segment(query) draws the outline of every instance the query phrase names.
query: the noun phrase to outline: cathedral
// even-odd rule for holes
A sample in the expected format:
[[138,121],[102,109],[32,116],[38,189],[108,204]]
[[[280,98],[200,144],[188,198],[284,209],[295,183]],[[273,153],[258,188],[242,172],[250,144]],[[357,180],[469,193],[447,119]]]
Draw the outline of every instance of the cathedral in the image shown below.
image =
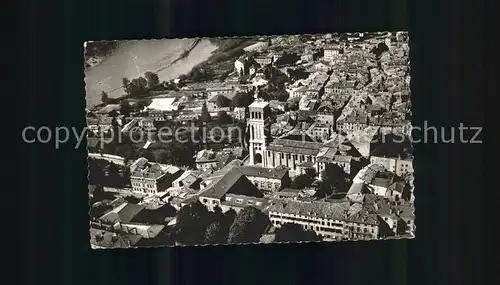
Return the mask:
[[314,168],[318,174],[325,169],[326,165],[331,163],[340,166],[345,172],[349,174],[352,160],[360,158],[361,154],[350,142],[340,135],[336,135],[326,142],[318,142],[302,131],[296,129],[278,138],[273,139],[271,136],[271,110],[268,102],[259,101],[252,103],[249,107],[249,118],[247,122],[250,135],[248,147],[249,149],[249,164],[260,166],[266,168],[274,168],[278,166],[284,166],[288,168],[291,176],[295,176],[304,172],[308,168]]

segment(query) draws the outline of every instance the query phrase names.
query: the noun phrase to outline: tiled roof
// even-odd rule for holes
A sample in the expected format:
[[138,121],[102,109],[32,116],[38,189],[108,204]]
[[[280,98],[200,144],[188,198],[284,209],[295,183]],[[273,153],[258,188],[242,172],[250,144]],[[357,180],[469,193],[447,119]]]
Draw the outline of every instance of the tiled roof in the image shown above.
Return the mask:
[[316,201],[308,202],[292,200],[274,200],[269,208],[269,212],[275,212],[299,215],[312,216],[310,217],[326,218],[336,220],[345,220],[347,212],[350,206],[348,202],[340,203],[335,203]]
[[248,177],[261,177],[273,179],[281,179],[285,177],[288,173],[288,169],[286,168],[265,168],[257,166],[241,166],[237,168],[242,172],[242,174]]
[[351,195],[360,194],[365,194],[370,193],[370,192],[365,183],[353,183],[350,188],[347,194],[347,196]]
[[284,139],[276,139],[275,141],[271,142],[269,146],[268,145],[268,150],[283,152],[288,153],[300,154],[309,155],[317,155],[322,146],[322,143],[303,141]]
[[354,215],[359,212],[362,211],[363,207],[361,204],[357,203],[356,203],[352,205],[351,205],[348,211],[348,216],[350,216]]
[[351,222],[362,223],[360,224],[378,225],[379,223],[378,216],[376,213],[365,211],[367,210],[362,209],[362,210],[352,215],[347,218],[347,221]]
[[196,156],[196,163],[208,162],[217,160],[215,151],[205,149],[200,151],[199,151]]
[[148,162],[149,161],[145,158],[141,157],[134,162],[132,164],[130,167],[130,171],[133,173],[138,167],[139,169],[146,165]]
[[390,179],[384,178],[375,177],[371,182],[370,185],[381,187],[388,188],[390,184]]
[[217,177],[213,180],[211,182],[203,191],[199,196],[214,198],[222,198],[234,185],[240,178],[246,179],[240,171],[236,168],[232,168],[229,172],[226,173],[222,176]]
[[268,106],[269,104],[268,102],[260,101],[257,101],[253,102],[250,106],[249,104],[249,108],[263,108]]
[[368,166],[367,166],[361,170],[358,174],[356,178],[357,178],[364,181],[366,183],[370,183],[376,175],[379,172],[384,170],[383,166],[377,165],[379,164],[372,164]]
[[99,218],[101,221],[113,224],[119,222],[129,222],[146,207],[142,205],[133,204],[125,202],[119,206]]
[[395,175],[394,173],[386,171],[378,171],[375,175],[372,180],[367,182],[371,185],[388,188],[392,183],[394,181]]
[[405,220],[413,220],[415,219],[414,208],[412,204],[408,203],[403,203],[405,204],[398,205],[396,208],[399,217],[400,217]]
[[396,181],[389,186],[389,190],[394,191],[401,193],[403,193],[403,192],[407,186],[407,184],[403,181]]
[[241,195],[227,194],[225,201],[222,202],[222,205],[224,205],[232,207],[246,207],[251,206],[256,208],[262,211],[263,210],[269,206],[269,202],[267,199],[263,198],[259,198]]
[[131,175],[132,178],[144,178],[157,179],[161,177],[166,174],[166,172],[162,170],[161,166],[158,164],[151,164],[147,163],[149,164],[142,166],[144,167],[136,168],[135,170]]
[[142,236],[135,234],[126,234],[120,233],[120,234],[107,231],[99,230],[92,228],[90,230],[91,239],[90,242],[92,246],[107,248],[124,248],[131,247],[137,244],[142,238]]

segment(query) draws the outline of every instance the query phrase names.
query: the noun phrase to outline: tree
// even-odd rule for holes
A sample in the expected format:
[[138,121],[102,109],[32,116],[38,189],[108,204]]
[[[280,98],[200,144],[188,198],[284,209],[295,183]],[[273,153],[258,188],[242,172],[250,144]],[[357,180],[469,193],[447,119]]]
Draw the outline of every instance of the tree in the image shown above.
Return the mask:
[[342,193],[346,191],[348,186],[346,173],[338,165],[334,164],[327,164],[324,171],[321,173],[321,177],[322,181],[321,185],[316,193],[316,197],[324,197],[325,195],[329,195],[333,193]]
[[149,71],[147,72],[145,72],[144,76],[147,82],[147,87],[151,89],[152,88],[156,86],[160,83],[159,80],[159,78],[157,74]]
[[298,55],[291,53],[284,52],[282,56],[275,62],[276,66],[294,65],[300,58]]
[[295,177],[291,184],[291,188],[296,189],[303,189],[309,186],[311,186],[311,184],[313,181],[311,178],[304,174],[302,174]]
[[152,224],[157,224],[161,225],[166,223],[167,218],[175,217],[177,212],[175,208],[169,204],[166,204],[154,210],[149,209],[145,209],[139,213],[135,218],[134,216],[133,222],[137,223]]
[[146,92],[148,82],[147,81],[144,77],[140,77],[132,80],[129,86],[130,90],[129,96],[130,95],[134,96],[141,95]]
[[231,72],[232,71],[227,71],[223,73],[219,76],[219,81],[222,82],[224,82],[227,77],[228,77]]
[[316,170],[313,168],[307,168],[305,171],[305,175],[306,175],[312,179],[314,179],[317,175]]
[[102,185],[105,183],[105,179],[104,166],[101,160],[94,159],[89,157],[88,162],[88,166],[89,176],[88,174],[89,180],[89,184],[96,185]]
[[130,84],[130,80],[128,78],[124,77],[123,79],[122,77],[122,86],[128,94],[127,89],[128,88]]
[[150,105],[151,103],[151,101],[150,100],[142,99],[141,100],[135,103],[134,108],[135,110],[142,111],[145,107]]
[[189,78],[194,82],[198,82],[212,80],[214,77],[214,72],[209,67],[205,66],[198,66],[193,68],[189,75]]
[[285,102],[287,101],[289,97],[289,93],[285,90],[284,89],[280,89],[274,94],[273,99],[283,102]]
[[215,221],[209,225],[206,230],[204,243],[207,244],[218,244],[225,243],[227,237],[224,233],[221,227],[221,222],[217,221]]
[[201,115],[201,117],[200,118],[202,123],[207,123],[211,121],[211,117],[208,111],[208,109],[206,103],[204,102],[202,106]]
[[234,221],[234,217],[236,216],[236,212],[232,209],[228,211],[224,214],[222,210],[219,206],[215,206],[213,213],[211,211],[209,219],[210,221],[205,233],[205,244],[222,244],[227,242],[230,227]]
[[306,69],[302,68],[298,69],[293,69],[289,68],[287,70],[291,80],[295,81],[308,78],[308,77],[310,73],[304,70]]
[[304,230],[303,227],[297,224],[290,223],[286,223],[275,231],[275,242],[295,242],[308,241],[315,242],[320,241],[323,239],[315,233],[317,232],[309,230]]
[[117,110],[113,110],[109,112],[108,115],[110,117],[115,118],[119,116],[120,115],[118,111]]
[[100,202],[107,199],[114,199],[114,197],[111,193],[104,191],[104,189],[102,185],[95,185],[95,188],[93,192],[90,200],[90,204],[92,205],[98,202]]
[[225,222],[230,226],[231,226],[235,219],[237,215],[236,211],[235,210],[231,208],[231,209],[225,212],[224,215]]
[[173,164],[174,160],[174,149],[172,148],[165,148],[167,149],[162,149],[159,151],[155,153],[155,160],[160,163],[165,164]]
[[265,67],[264,67],[263,71],[265,79],[268,80],[272,80],[276,74],[277,73],[275,68],[273,66],[269,65]]
[[229,230],[228,243],[253,243],[259,241],[264,231],[269,224],[269,220],[266,215],[259,210],[253,207],[246,207],[239,212]]
[[123,116],[128,117],[133,110],[133,109],[129,102],[125,100],[120,103],[120,114],[125,115]]
[[193,203],[185,206],[180,209],[176,216],[175,236],[177,241],[183,244],[190,245],[196,245],[203,244],[205,239],[205,235],[206,229],[208,225],[208,219],[209,214],[207,208],[198,201]]
[[219,111],[218,114],[218,118],[219,124],[223,125],[227,124],[231,124],[232,122],[232,117],[227,114],[227,112],[223,111]]
[[285,111],[297,111],[299,108],[299,101],[294,99],[287,101],[285,108]]
[[106,104],[107,103],[109,99],[108,94],[104,91],[102,91],[101,96],[101,102]]
[[233,98],[232,102],[234,107],[247,107],[251,104],[253,103],[254,99],[253,94],[249,93],[242,92],[238,92]]
[[119,166],[112,162],[110,162],[106,165],[105,170],[107,177],[108,185],[113,186],[118,186],[120,180],[120,170]]
[[258,93],[257,97],[264,100],[265,101],[270,101],[271,99],[271,95],[270,97],[269,93],[262,89],[261,88],[258,92]]
[[312,168],[307,168],[304,174],[299,175],[293,180],[291,184],[291,188],[298,189],[303,189],[310,186],[315,179],[316,175],[316,171]]

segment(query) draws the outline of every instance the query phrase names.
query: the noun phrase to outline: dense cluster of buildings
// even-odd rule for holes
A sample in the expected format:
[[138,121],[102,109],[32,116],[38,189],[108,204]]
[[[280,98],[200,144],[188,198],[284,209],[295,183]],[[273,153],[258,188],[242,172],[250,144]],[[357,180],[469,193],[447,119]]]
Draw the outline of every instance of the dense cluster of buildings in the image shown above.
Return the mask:
[[[413,160],[411,145],[388,142],[374,142],[373,138],[388,136],[407,138],[411,131],[411,104],[409,86],[408,38],[405,32],[314,36],[280,36],[248,46],[244,55],[235,59],[232,73],[223,81],[189,83],[179,90],[153,94],[152,102],[127,118],[120,114],[106,115],[117,110],[108,105],[106,109],[88,113],[89,128],[96,133],[105,132],[114,126],[126,132],[134,127],[146,130],[154,129],[159,123],[171,121],[184,125],[199,120],[204,104],[214,119],[223,111],[234,120],[244,122],[248,138],[237,145],[227,145],[199,150],[194,157],[195,167],[190,169],[182,166],[161,164],[142,157],[130,162],[130,188],[120,189],[141,198],[137,204],[119,200],[102,201],[110,206],[110,210],[92,221],[92,244],[103,247],[104,242],[118,246],[135,246],[141,240],[154,239],[163,231],[176,223],[174,212],[162,218],[162,222],[139,224],[133,219],[143,211],[158,211],[166,204],[178,209],[198,201],[211,211],[219,208],[224,212],[232,209],[237,212],[246,207],[254,207],[267,215],[272,228],[278,228],[287,223],[299,224],[304,230],[313,231],[325,240],[375,239],[394,237],[414,237],[414,211]],[[332,195],[320,196],[316,195],[328,165],[337,165],[348,179],[346,189],[341,189]],[[266,100],[259,97],[258,90],[274,84],[272,75],[263,75],[269,70],[286,75],[287,80],[280,86],[288,95],[286,100]],[[247,107],[236,107],[231,103],[237,93],[244,93],[255,98]],[[298,189],[294,181],[310,169],[314,170],[311,185]],[[295,79],[291,74],[299,71],[306,75]],[[286,62],[285,57],[294,59]]]

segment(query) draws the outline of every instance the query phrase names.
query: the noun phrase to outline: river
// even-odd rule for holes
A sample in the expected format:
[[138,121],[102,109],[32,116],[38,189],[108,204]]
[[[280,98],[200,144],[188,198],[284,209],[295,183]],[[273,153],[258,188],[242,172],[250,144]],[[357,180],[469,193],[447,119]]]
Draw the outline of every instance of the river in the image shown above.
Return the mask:
[[148,71],[157,72],[161,82],[162,81],[173,79],[190,71],[193,67],[209,58],[209,57],[216,48],[208,39],[203,39],[199,43],[191,52],[189,56],[169,66],[177,58],[187,49],[192,45],[194,39],[167,39],[163,40],[155,40],[125,41],[121,42],[113,54],[98,65],[90,68],[86,70],[85,85],[86,83],[86,102],[89,107],[100,103],[101,99],[101,92],[106,91],[109,97],[115,98],[124,94],[123,89],[119,87],[122,85],[122,78],[126,77],[131,80],[143,75]]

